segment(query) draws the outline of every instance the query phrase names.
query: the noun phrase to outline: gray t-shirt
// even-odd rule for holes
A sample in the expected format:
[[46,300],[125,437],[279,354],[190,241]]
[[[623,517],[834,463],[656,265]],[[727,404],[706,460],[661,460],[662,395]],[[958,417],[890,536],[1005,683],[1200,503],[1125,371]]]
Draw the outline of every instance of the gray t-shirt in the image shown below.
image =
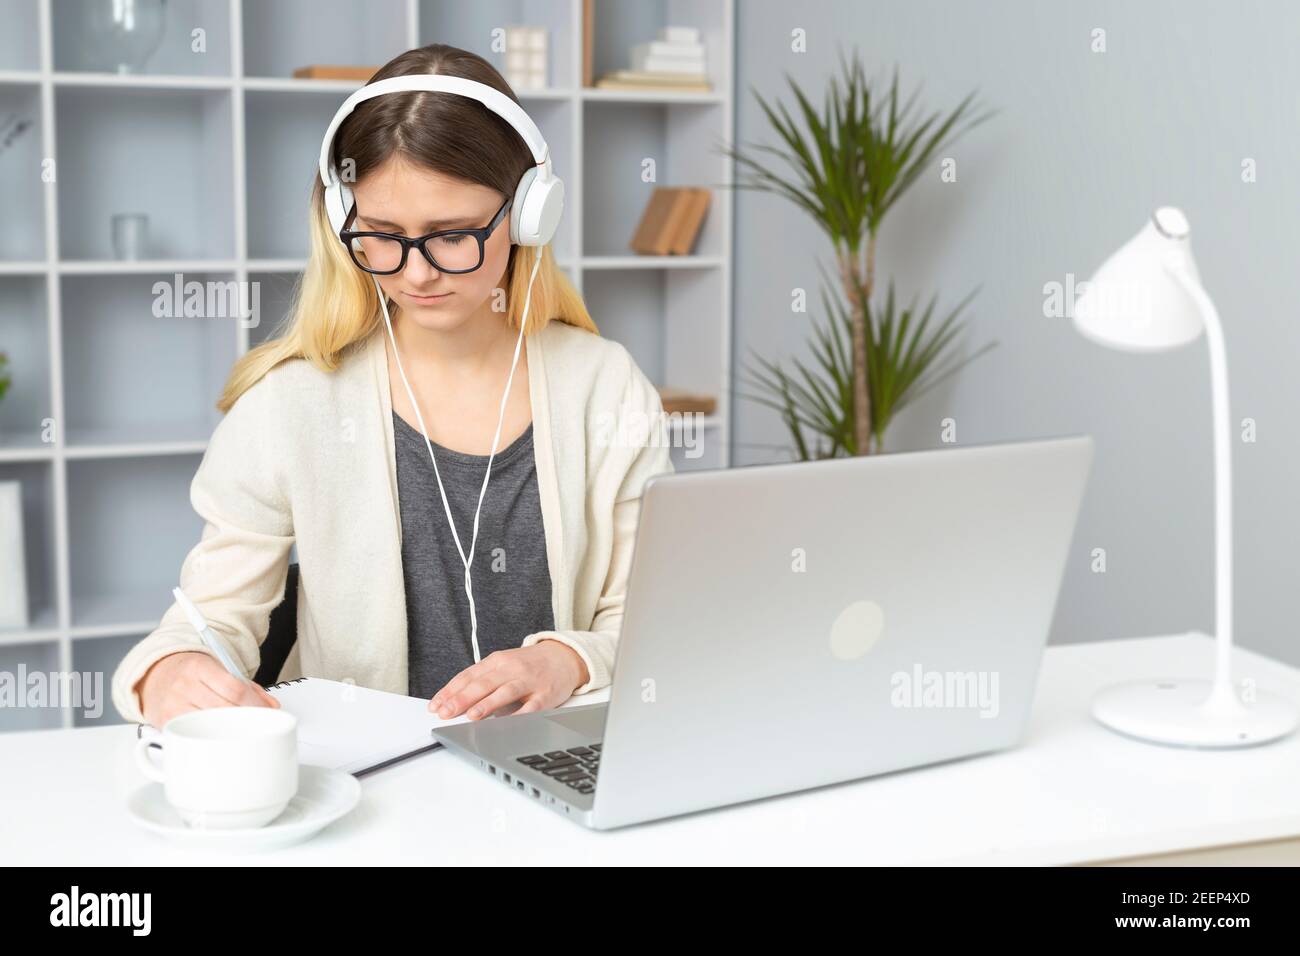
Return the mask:
[[[469,602],[464,590],[464,567],[445,512],[423,434],[393,412],[400,517],[403,531],[402,557],[408,621],[409,695],[429,698],[473,662]],[[533,428],[531,424],[521,436],[492,459],[492,471],[480,513],[478,537],[471,568],[479,648],[483,658],[494,651],[518,647],[528,634],[554,628],[550,580],[534,459]],[[489,457],[462,453],[431,443],[461,543],[468,557],[473,531],[473,518]]]

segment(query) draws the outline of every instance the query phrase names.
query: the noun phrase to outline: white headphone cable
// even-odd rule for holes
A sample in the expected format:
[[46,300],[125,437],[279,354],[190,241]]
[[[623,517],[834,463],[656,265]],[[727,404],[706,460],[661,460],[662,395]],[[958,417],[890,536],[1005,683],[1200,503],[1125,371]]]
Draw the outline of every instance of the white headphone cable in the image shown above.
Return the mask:
[[470,570],[478,532],[480,513],[503,423],[506,406],[527,323],[533,285],[542,257],[539,246],[530,275],[512,364],[501,403],[498,421],[488,462],[476,509],[470,550],[468,558],[461,544],[420,409],[402,366],[384,293],[377,278],[373,277],[379,297],[399,373],[413,408],[433,464],[444,509],[450,523],[456,545],[465,569],[465,591],[469,601],[471,618],[471,643],[475,663],[480,662],[481,656],[477,639],[477,621]]

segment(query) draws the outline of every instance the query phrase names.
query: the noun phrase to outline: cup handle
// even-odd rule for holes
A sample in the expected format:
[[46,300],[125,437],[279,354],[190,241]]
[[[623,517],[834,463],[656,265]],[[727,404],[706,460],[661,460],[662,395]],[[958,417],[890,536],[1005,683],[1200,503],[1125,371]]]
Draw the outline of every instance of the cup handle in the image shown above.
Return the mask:
[[137,764],[140,770],[147,778],[160,783],[166,783],[166,778],[164,772],[153,759],[149,752],[152,747],[162,752],[162,744],[155,740],[147,739],[141,739],[136,742],[135,756]]

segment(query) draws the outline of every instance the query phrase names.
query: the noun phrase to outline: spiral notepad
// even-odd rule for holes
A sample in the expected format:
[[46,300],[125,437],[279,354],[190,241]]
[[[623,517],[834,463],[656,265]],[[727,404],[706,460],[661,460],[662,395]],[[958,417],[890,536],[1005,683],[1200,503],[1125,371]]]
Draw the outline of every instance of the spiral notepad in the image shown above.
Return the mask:
[[428,711],[428,700],[375,690],[321,678],[299,678],[272,685],[266,689],[280,701],[283,708],[299,718],[298,746],[300,763],[334,768],[355,774],[362,774],[421,751],[432,749],[431,729],[437,724],[463,722],[464,717],[441,722]]

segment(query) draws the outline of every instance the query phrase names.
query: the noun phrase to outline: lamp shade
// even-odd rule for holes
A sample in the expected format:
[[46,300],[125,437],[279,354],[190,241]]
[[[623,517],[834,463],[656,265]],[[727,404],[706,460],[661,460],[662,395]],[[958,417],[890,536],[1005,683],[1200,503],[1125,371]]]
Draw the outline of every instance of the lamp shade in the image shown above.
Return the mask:
[[1200,280],[1190,246],[1190,226],[1182,211],[1172,207],[1161,207],[1135,236],[1103,262],[1074,304],[1074,320],[1077,330],[1088,339],[1111,348],[1139,352],[1168,350],[1194,341],[1203,331],[1202,310],[1172,272],[1179,269],[1199,286]]

